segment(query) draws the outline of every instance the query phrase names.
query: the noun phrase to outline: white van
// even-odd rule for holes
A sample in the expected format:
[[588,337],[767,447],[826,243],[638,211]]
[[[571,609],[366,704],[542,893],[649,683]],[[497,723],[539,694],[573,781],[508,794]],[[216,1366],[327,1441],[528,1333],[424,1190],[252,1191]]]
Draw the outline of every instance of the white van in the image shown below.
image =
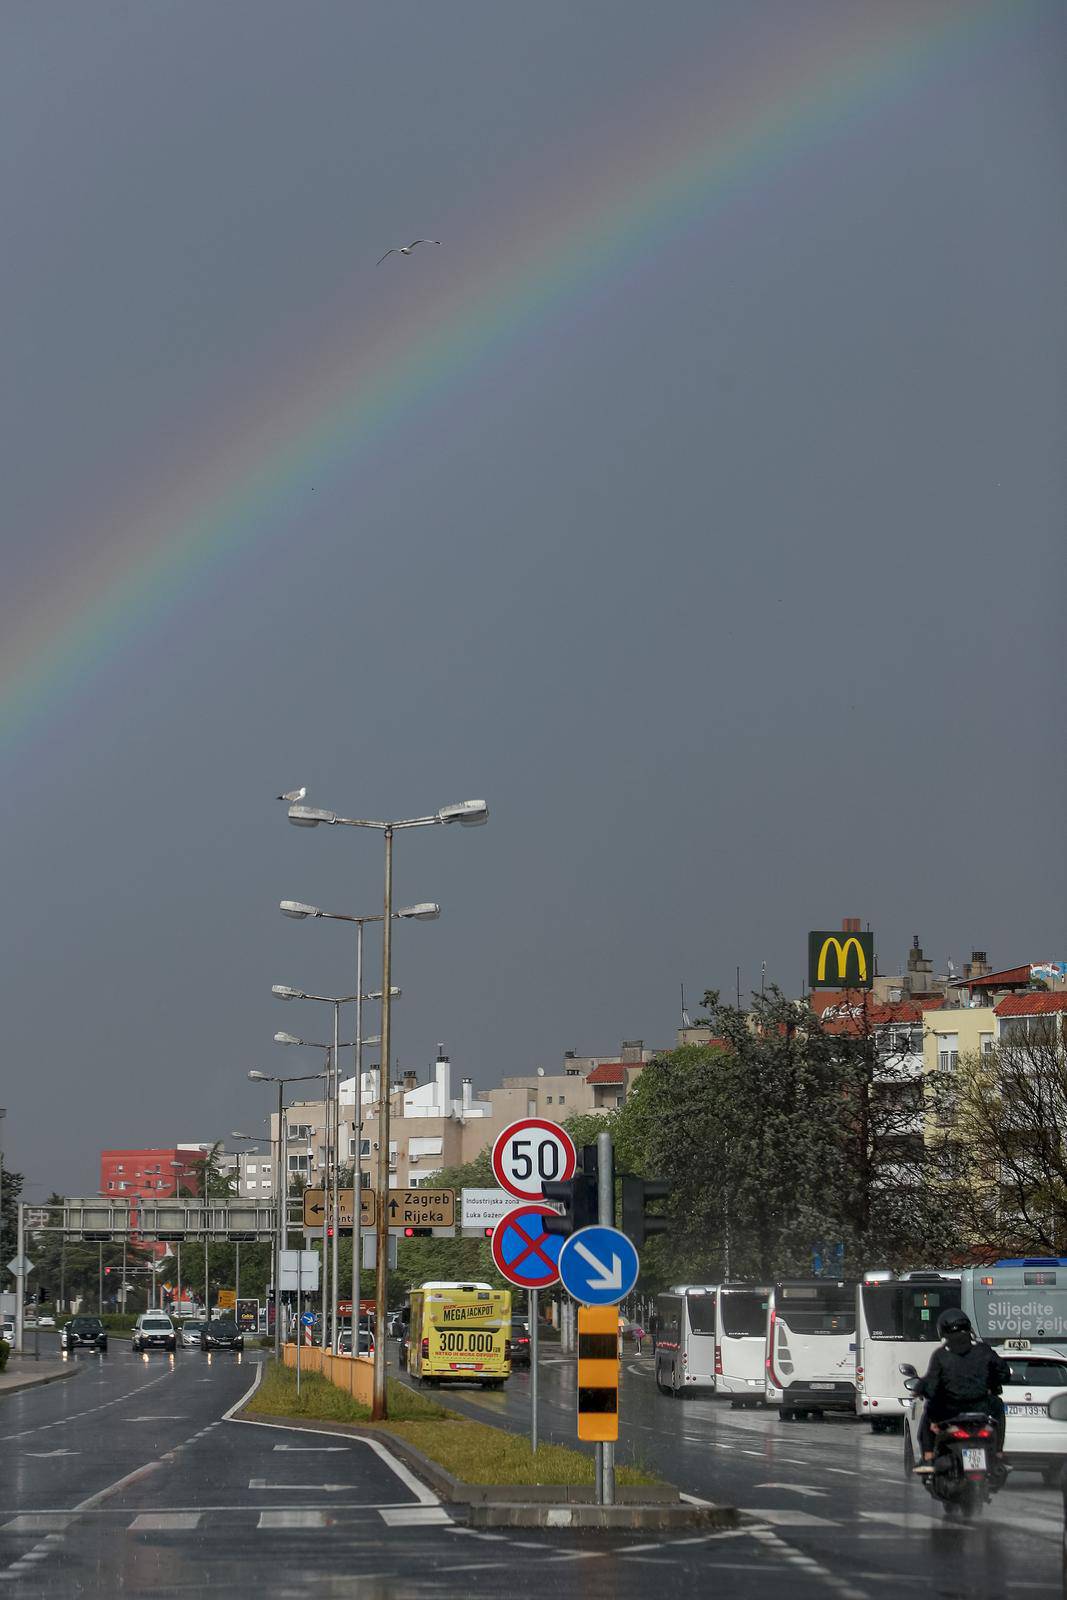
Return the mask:
[[677,1398],[698,1388],[715,1391],[716,1286],[692,1286],[678,1285],[658,1297],[656,1307],[658,1323],[655,1360],[656,1383],[660,1390]]
[[856,1399],[855,1364],[856,1285],[855,1281],[809,1278],[782,1280],[773,1285],[768,1304],[765,1356],[765,1396],[768,1404],[778,1405],[780,1416],[788,1421],[804,1415],[822,1416],[826,1410],[854,1412]]
[[729,1397],[733,1408],[762,1405],[764,1399],[766,1322],[770,1287],[743,1283],[727,1283],[719,1286],[717,1299],[715,1364],[714,1368],[716,1393]]
[[960,1274],[918,1270],[897,1276],[890,1272],[867,1272],[856,1292],[856,1411],[871,1422],[872,1432],[898,1431],[913,1398],[906,1392],[899,1365],[911,1364],[922,1374],[938,1341],[937,1320],[943,1311],[961,1306]]

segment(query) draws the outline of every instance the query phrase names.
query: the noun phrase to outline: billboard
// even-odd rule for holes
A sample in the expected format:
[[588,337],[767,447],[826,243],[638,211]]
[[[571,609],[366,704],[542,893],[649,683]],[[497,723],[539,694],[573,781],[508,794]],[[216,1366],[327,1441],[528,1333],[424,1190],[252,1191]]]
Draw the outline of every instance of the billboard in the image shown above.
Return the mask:
[[808,980],[810,989],[824,988],[841,989],[870,989],[873,983],[874,969],[873,932],[809,932]]

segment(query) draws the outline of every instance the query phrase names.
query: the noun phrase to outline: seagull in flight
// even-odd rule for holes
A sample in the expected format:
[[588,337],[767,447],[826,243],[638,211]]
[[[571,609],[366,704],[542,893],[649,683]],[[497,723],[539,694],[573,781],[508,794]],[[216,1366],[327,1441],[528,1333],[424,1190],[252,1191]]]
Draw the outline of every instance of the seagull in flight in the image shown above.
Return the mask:
[[303,801],[307,793],[306,785],[300,788],[280,794],[277,798],[280,801],[295,804]]
[[432,244],[439,245],[442,241],[435,239],[417,239],[407,245],[399,247],[393,247],[382,256],[376,264],[380,265],[388,256],[394,253],[398,253],[408,257],[417,245],[422,244]]

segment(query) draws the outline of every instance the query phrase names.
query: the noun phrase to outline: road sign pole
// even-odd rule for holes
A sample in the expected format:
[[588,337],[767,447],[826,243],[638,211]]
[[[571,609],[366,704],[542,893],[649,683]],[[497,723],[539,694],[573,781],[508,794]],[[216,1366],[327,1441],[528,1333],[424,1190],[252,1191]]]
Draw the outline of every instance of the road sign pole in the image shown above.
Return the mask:
[[304,1335],[303,1320],[303,1287],[304,1251],[302,1246],[298,1254],[298,1270],[296,1344],[295,1364],[296,1378],[296,1391],[299,1398],[301,1386],[301,1347]]
[[24,1262],[25,1258],[25,1230],[24,1203],[19,1200],[17,1210],[17,1241],[16,1254],[19,1265],[19,1270],[16,1276],[16,1302],[15,1347],[16,1354],[22,1355],[23,1350],[25,1286]]
[[[613,1150],[610,1133],[602,1130],[597,1136],[598,1164],[598,1220],[601,1226],[614,1227],[615,1217]],[[605,1442],[602,1446],[601,1464],[602,1478],[598,1483],[598,1504],[613,1505],[615,1501],[614,1442]]]
[[528,1304],[530,1323],[531,1397],[531,1445],[532,1453],[536,1454],[539,1445],[538,1432],[538,1401],[539,1397],[538,1368],[539,1335],[538,1331],[539,1291],[531,1288],[528,1292]]

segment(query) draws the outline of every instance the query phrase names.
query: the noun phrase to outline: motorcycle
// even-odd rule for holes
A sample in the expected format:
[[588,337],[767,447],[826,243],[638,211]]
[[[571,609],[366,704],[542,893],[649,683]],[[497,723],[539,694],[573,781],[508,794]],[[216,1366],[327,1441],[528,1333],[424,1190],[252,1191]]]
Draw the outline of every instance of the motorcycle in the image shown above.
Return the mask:
[[[1007,1480],[1007,1468],[997,1458],[998,1432],[996,1422],[986,1411],[974,1410],[930,1426],[934,1441],[933,1472],[921,1478],[927,1492],[942,1505],[947,1516],[961,1515],[968,1520],[976,1517]],[[914,1367],[903,1363],[899,1368],[909,1393],[918,1394],[921,1380]]]

